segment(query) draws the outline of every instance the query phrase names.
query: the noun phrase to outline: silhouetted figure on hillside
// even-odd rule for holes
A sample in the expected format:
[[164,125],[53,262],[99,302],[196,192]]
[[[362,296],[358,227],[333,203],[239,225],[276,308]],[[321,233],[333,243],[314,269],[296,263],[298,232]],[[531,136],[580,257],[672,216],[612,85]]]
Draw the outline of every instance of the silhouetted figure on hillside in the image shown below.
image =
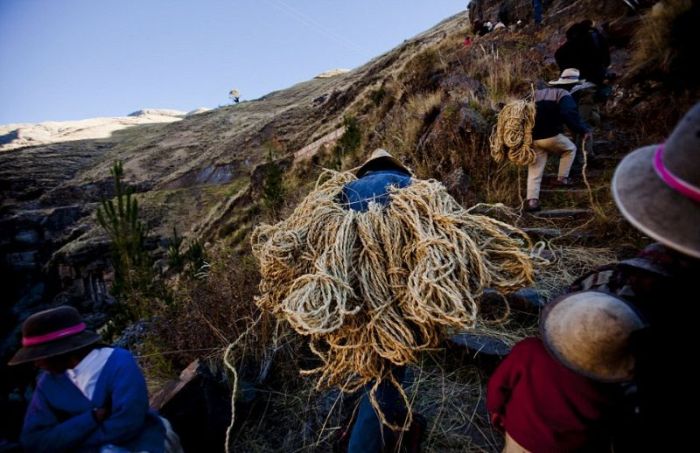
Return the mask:
[[607,40],[599,30],[595,28],[591,20],[585,20],[571,26],[566,33],[567,40],[555,53],[555,59],[561,71],[567,68],[577,68],[580,72],[582,78],[602,87],[605,80],[610,60],[609,48]]

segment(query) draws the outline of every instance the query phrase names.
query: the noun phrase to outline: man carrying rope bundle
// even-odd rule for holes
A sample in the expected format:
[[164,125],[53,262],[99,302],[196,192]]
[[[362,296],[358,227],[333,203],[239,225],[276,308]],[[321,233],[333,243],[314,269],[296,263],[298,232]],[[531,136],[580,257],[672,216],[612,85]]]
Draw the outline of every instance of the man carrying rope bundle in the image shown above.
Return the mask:
[[409,170],[384,150],[376,150],[367,162],[354,172],[323,172],[313,189],[288,218],[274,225],[260,225],[254,231],[251,240],[253,253],[260,263],[260,296],[256,302],[259,307],[288,322],[295,331],[307,339],[310,351],[318,358],[317,367],[300,373],[318,376],[317,389],[336,386],[345,393],[363,391],[349,443],[350,451],[380,451],[398,437],[405,444],[416,445],[419,431],[411,428],[414,418],[410,399],[402,385],[404,367],[417,363],[421,352],[435,349],[455,330],[474,329],[481,317],[482,297],[486,287],[508,294],[532,283],[534,274],[529,237],[518,228],[461,206],[438,181],[413,178]]
[[549,82],[550,87],[535,91],[536,113],[532,136],[536,156],[534,162],[528,166],[527,195],[527,203],[526,210],[532,212],[540,209],[539,194],[547,158],[547,153],[561,154],[557,180],[558,185],[566,186],[570,184],[569,175],[576,153],[576,145],[567,137],[563,133],[563,125],[566,124],[572,131],[584,135],[584,140],[590,140],[591,134],[589,126],[581,120],[576,103],[567,89],[582,82],[579,77],[579,70],[572,68],[564,70],[558,80]]
[[[389,186],[401,188],[411,185],[411,172],[400,162],[383,149],[377,149],[363,165],[355,172],[358,179],[348,183],[343,188],[339,201],[348,209],[361,212],[367,211],[370,201],[386,207],[389,202]],[[397,433],[382,425],[371,403],[369,393],[374,383],[367,385],[359,405],[356,418],[349,438],[348,452],[353,453],[382,451],[398,437]],[[379,387],[376,393],[380,409],[390,423],[400,426],[404,425],[408,409],[404,405],[400,394],[390,382],[384,382]],[[423,428],[415,417],[406,440],[414,446],[416,450],[420,442]],[[405,371],[404,367],[397,367],[391,372],[397,381],[401,383]]]

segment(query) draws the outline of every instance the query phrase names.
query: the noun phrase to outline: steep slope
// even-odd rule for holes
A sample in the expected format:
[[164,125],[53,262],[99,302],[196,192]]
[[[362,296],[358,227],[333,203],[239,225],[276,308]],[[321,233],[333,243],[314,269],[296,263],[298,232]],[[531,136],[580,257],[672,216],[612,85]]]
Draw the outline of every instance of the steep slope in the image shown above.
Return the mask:
[[457,15],[355,70],[325,78],[317,78],[267,95],[259,99],[188,116],[177,122],[135,126],[115,131],[107,138],[59,142],[46,145],[13,149],[0,153],[0,224],[3,280],[10,296],[2,305],[4,326],[16,325],[31,310],[61,293],[64,300],[102,302],[105,296],[105,278],[109,286],[109,266],[105,261],[106,241],[94,224],[92,214],[101,200],[113,195],[109,171],[114,161],[123,161],[126,179],[139,194],[155,244],[172,234],[173,226],[183,233],[204,220],[197,230],[205,239],[222,217],[229,214],[240,190],[246,188],[256,167],[267,160],[272,144],[277,158],[288,156],[321,138],[329,145],[338,137],[344,116],[350,113],[363,94],[402,69],[415,53],[466,26],[466,15]]
[[[0,315],[3,332],[16,327],[23,316],[49,300],[83,302],[85,311],[99,311],[111,279],[106,240],[91,220],[97,201],[112,194],[108,173],[113,160],[123,160],[127,179],[136,189],[155,238],[149,246],[160,251],[173,226],[210,243],[210,249],[224,249],[211,264],[210,277],[176,287],[180,304],[164,315],[159,328],[154,329],[143,362],[153,380],[164,361],[177,370],[207,350],[214,354],[245,329],[254,312],[255,270],[247,259],[246,235],[260,219],[262,184],[270,164],[282,168],[287,202],[276,215],[283,216],[312,185],[321,164],[352,169],[376,145],[388,148],[414,168],[419,177],[441,179],[461,203],[502,202],[517,209],[524,184],[523,169],[493,163],[488,153],[488,136],[501,103],[527,95],[532,84],[556,78],[558,71],[552,57],[569,23],[586,18],[608,23],[612,49],[612,70],[623,76],[613,86],[613,96],[603,108],[603,125],[596,131],[595,146],[600,158],[587,168],[592,193],[582,184],[567,190],[546,188],[542,195],[545,213],[515,216],[508,219],[555,246],[565,245],[574,255],[584,251],[597,255],[593,262],[570,260],[556,287],[540,288],[548,298],[593,265],[628,254],[646,240],[623,221],[609,198],[609,179],[618,160],[637,145],[661,140],[688,106],[698,98],[698,91],[671,92],[659,81],[628,78],[631,34],[639,24],[639,16],[629,15],[623,2],[557,0],[546,4],[544,28],[530,25],[531,1],[472,0],[473,18],[494,19],[503,3],[513,6],[513,18],[525,20],[525,28],[490,33],[464,46],[469,21],[465,15],[457,15],[349,73],[308,81],[253,101],[202,113],[172,124],[140,126],[118,131],[108,138],[19,149],[0,154],[2,254],[7,288],[15,291]],[[259,360],[267,366],[249,365],[254,374],[262,367],[276,377],[263,389],[267,399],[235,441],[242,450],[269,451],[330,448],[332,430],[341,430],[352,403],[332,394],[314,393],[311,380],[299,380],[297,360],[273,365],[265,341],[253,336],[245,362]],[[431,357],[412,369],[417,409],[430,418],[424,447],[429,451],[499,451],[500,439],[491,429],[483,409],[483,388],[492,360],[472,351],[435,360]],[[362,134],[358,149],[336,156],[328,147],[346,134],[344,117],[353,116]],[[533,329],[535,317],[531,311],[514,316],[526,318],[526,327],[506,338],[510,344]]]

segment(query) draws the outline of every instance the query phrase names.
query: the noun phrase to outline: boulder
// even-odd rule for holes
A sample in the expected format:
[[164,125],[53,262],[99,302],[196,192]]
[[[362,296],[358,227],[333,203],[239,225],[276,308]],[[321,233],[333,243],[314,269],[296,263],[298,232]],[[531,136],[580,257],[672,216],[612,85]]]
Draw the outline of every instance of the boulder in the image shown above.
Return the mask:
[[165,385],[162,389],[151,397],[150,404],[171,422],[174,430],[179,435],[184,451],[220,452],[224,450],[225,433],[231,418],[231,399],[230,388],[223,372],[214,370],[203,361],[199,359],[190,364],[180,375],[179,379],[171,381]]

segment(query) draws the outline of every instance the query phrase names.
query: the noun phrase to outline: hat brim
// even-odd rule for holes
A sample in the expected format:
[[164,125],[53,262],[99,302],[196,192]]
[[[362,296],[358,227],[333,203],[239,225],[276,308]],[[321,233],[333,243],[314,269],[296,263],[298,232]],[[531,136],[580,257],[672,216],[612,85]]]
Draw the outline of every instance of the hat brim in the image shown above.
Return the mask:
[[31,346],[22,347],[12,358],[7,365],[18,365],[63,354],[77,350],[100,341],[102,337],[98,334],[90,331],[83,331],[81,333],[50,342]]
[[653,167],[652,159],[658,144],[638,149],[625,157],[620,163],[615,171],[612,182],[612,191],[614,199],[623,216],[636,228],[659,242],[688,256],[700,258],[700,204],[683,196],[667,186],[659,177]]
[[572,81],[564,79],[556,79],[558,80],[549,81],[548,84],[551,85],[575,85],[583,83],[587,80],[583,79],[581,79],[574,81]]
[[369,168],[377,165],[381,165],[387,168],[395,168],[406,172],[412,174],[411,170],[405,166],[398,160],[391,156],[382,156],[367,161],[354,172],[358,178],[362,176],[367,172]]

